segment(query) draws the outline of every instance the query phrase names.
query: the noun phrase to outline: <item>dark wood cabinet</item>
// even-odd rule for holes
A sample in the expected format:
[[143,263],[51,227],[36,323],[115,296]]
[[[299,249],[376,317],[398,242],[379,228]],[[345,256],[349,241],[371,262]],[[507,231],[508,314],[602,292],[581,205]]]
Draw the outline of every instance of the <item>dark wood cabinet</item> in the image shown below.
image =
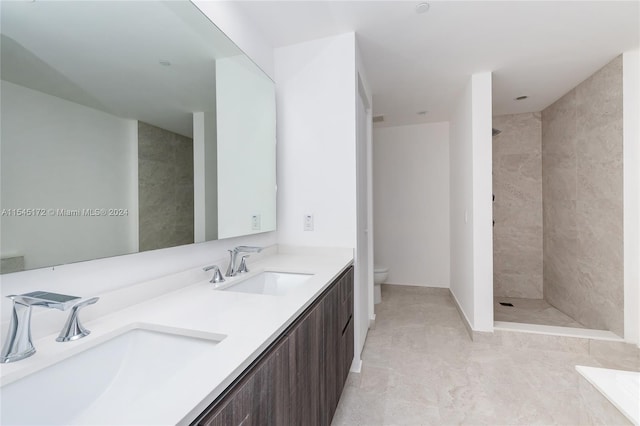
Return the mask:
[[322,365],[323,336],[322,311],[318,305],[302,319],[298,326],[294,328],[288,336],[289,354],[289,388],[291,404],[291,424],[315,426],[321,424],[322,402],[319,397],[321,393],[320,388],[323,370]]
[[340,293],[340,323],[341,329],[340,342],[338,346],[339,355],[338,371],[338,375],[342,380],[338,380],[339,386],[338,395],[340,395],[343,387],[348,375],[354,356],[354,320],[353,315],[354,297],[353,293],[354,289],[354,275],[351,273],[345,275],[339,283]]
[[325,374],[322,386],[321,394],[324,398],[324,403],[325,409],[321,420],[321,424],[326,425],[330,424],[334,412],[337,406],[342,388],[340,385],[341,379],[341,374],[339,373],[340,353],[340,320],[338,315],[339,309],[339,283],[325,296],[321,303],[324,320],[324,344],[323,358]]
[[220,403],[211,408],[198,424],[210,426],[218,426],[241,425],[245,426],[280,425],[290,424],[289,419],[290,402],[288,389],[289,383],[289,348],[286,341],[281,341],[277,346],[271,349],[270,353],[255,364],[240,381],[233,385],[227,394]]
[[248,368],[240,376],[193,424],[211,426],[248,425],[294,425],[325,426],[330,425],[349,371],[354,354],[353,339],[353,268],[351,267],[338,277],[319,298]]
[[354,354],[353,339],[353,274],[349,273],[341,276],[336,283],[323,299],[321,303],[324,317],[324,332],[325,340],[324,353],[325,375],[323,383],[324,388],[322,393],[325,399],[324,403],[326,414],[322,420],[322,424],[326,425],[330,424],[336,409],[346,380],[350,369]]

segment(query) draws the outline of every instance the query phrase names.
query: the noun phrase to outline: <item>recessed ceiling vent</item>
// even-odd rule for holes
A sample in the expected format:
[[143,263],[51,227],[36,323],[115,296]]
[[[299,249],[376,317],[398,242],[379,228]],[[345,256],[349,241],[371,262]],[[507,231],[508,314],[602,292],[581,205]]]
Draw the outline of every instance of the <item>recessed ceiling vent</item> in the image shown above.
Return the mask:
[[429,3],[425,2],[424,2],[417,4],[415,8],[416,12],[416,13],[420,14],[425,13],[429,10],[430,6]]
[[384,116],[382,115],[378,115],[380,116],[375,116],[372,118],[372,122],[375,123],[379,123],[384,121]]

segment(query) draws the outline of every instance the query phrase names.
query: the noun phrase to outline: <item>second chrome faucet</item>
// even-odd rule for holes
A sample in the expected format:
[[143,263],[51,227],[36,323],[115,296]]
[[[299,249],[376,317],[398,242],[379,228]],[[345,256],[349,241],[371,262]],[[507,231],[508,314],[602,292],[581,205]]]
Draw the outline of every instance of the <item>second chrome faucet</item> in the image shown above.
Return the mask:
[[240,268],[236,266],[238,254],[243,253],[260,252],[262,249],[262,247],[250,246],[238,246],[232,250],[228,250],[230,254],[230,258],[229,265],[226,272],[225,276],[230,277],[236,276],[240,271],[240,273],[249,271],[247,270],[245,256],[242,257],[242,267]]

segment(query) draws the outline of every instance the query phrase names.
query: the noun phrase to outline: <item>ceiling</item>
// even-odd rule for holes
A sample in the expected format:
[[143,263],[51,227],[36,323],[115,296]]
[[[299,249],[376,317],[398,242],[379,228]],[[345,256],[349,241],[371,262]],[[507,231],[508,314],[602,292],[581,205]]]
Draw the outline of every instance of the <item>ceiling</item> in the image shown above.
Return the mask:
[[[384,115],[384,121],[377,126],[404,125],[448,120],[455,102],[472,73],[493,71],[493,115],[541,111],[621,53],[638,47],[640,39],[640,10],[638,1],[430,1],[427,13],[416,14],[417,1],[241,1],[236,4],[272,46],[279,47],[347,32],[355,31],[373,98],[373,115]],[[513,99],[524,94],[529,97],[519,102]],[[418,111],[429,111],[419,116]]]

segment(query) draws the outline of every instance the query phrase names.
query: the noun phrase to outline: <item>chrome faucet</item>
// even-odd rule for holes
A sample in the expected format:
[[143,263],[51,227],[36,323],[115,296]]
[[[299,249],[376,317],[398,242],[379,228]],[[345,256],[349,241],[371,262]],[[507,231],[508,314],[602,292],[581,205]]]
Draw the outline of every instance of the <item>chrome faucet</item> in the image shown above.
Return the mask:
[[203,268],[204,271],[214,270],[213,276],[209,282],[215,284],[221,283],[225,281],[224,277],[223,277],[219,267],[216,265],[212,265]]
[[36,350],[32,342],[31,331],[31,307],[36,306],[64,311],[75,306],[76,318],[77,320],[77,309],[90,303],[88,301],[80,304],[76,304],[80,297],[40,291],[36,291],[27,294],[6,296],[13,300],[13,310],[8,333],[1,351],[0,362],[5,363],[17,361],[28,357],[34,354]]
[[[262,250],[262,247],[248,246],[238,246],[232,250],[228,250],[230,254],[230,261],[225,276],[230,277],[236,276],[239,271],[236,266],[237,258],[238,253],[259,252]],[[242,272],[248,271],[246,267],[246,262],[243,262],[244,264]]]
[[96,303],[99,299],[99,297],[93,297],[76,304],[71,308],[71,312],[67,320],[56,341],[61,342],[73,341],[85,337],[90,334],[90,330],[86,329],[81,323],[79,319],[79,310],[86,306]]
[[236,272],[237,272],[237,274],[245,273],[249,272],[246,261],[247,258],[251,256],[247,255],[243,255],[241,258],[240,264]]

